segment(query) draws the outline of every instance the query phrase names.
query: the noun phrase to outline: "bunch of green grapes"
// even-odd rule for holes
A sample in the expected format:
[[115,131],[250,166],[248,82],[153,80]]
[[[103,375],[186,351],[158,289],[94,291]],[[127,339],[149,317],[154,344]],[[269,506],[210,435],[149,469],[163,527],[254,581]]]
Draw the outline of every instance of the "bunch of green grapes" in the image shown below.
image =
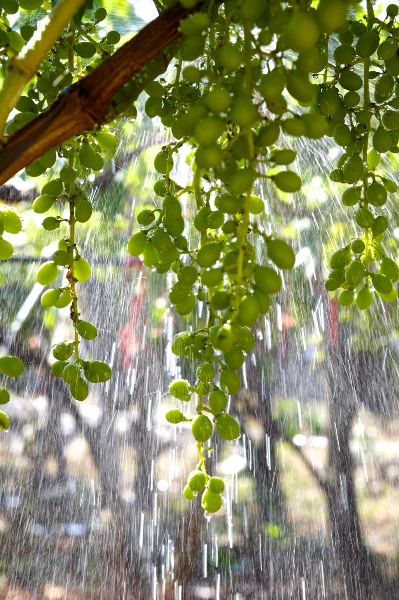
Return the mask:
[[[276,145],[282,131],[286,136],[303,136],[314,139],[329,133],[329,120],[316,109],[303,115],[299,106],[314,104],[316,88],[310,75],[323,71],[327,65],[326,44],[329,34],[345,23],[348,5],[338,0],[321,0],[316,12],[306,4],[295,6],[279,3],[271,4],[248,0],[244,2],[207,3],[180,24],[183,38],[174,80],[168,84],[165,80],[153,81],[146,89],[148,96],[144,109],[150,118],[160,117],[164,126],[170,127],[174,139],[155,156],[154,168],[162,177],[153,187],[160,200],[157,208],[140,212],[137,219],[141,229],[129,239],[128,250],[132,256],[141,256],[145,265],[161,273],[174,272],[175,280],[168,297],[179,315],[190,315],[197,301],[206,302],[208,310],[207,326],[195,331],[178,333],[172,344],[172,353],[198,361],[194,385],[183,379],[172,382],[168,392],[179,401],[188,402],[194,393],[197,400],[196,415],[191,421],[191,430],[198,446],[199,463],[189,478],[183,496],[192,500],[203,487],[202,505],[209,514],[220,509],[224,482],[208,475],[203,454],[215,429],[224,440],[235,440],[240,434],[239,424],[226,410],[229,395],[236,395],[241,386],[239,371],[256,342],[251,330],[260,315],[268,313],[271,299],[282,287],[282,270],[294,268],[295,256],[291,247],[284,241],[266,233],[258,220],[264,209],[264,201],[256,194],[260,179],[270,181],[280,192],[293,193],[300,190],[301,178],[287,167],[296,159],[296,151]],[[192,147],[193,181],[182,189],[171,177],[175,157],[184,143]],[[192,248],[185,234],[187,227],[180,199],[184,193],[191,195],[197,210],[192,222],[200,245]],[[166,414],[169,423],[188,421],[177,407]],[[252,239],[260,237],[263,250],[261,260],[257,260]]]
[[[397,290],[393,285],[399,278],[399,269],[395,261],[388,257],[383,246],[384,233],[388,227],[388,218],[384,210],[389,195],[397,192],[397,184],[379,170],[380,161],[386,153],[399,153],[399,80],[398,31],[397,26],[398,6],[394,4],[388,5],[384,21],[377,19],[369,2],[368,13],[362,20],[347,20],[338,33],[339,46],[334,51],[335,69],[326,71],[325,81],[320,90],[317,101],[319,111],[330,118],[330,132],[336,143],[345,150],[339,159],[337,167],[330,175],[332,181],[350,185],[342,192],[342,204],[354,209],[353,218],[362,233],[332,255],[330,261],[331,271],[324,287],[331,292],[342,288],[338,298],[341,305],[348,306],[355,301],[358,308],[364,310],[370,306],[375,292],[385,301],[390,302],[397,300]],[[370,79],[375,82],[374,95],[370,98]]]

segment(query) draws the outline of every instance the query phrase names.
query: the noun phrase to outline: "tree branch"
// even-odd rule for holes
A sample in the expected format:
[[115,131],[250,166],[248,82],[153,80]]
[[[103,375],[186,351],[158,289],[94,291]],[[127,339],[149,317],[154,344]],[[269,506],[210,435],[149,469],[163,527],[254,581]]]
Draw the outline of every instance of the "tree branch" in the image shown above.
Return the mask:
[[10,137],[0,151],[0,185],[5,183],[9,178],[41,156],[48,150],[59,145],[73,136],[85,131],[89,131],[115,118],[118,113],[118,106],[114,101],[114,107],[110,104],[116,93],[139,73],[141,75],[131,82],[127,91],[130,98],[136,89],[136,98],[147,83],[165,70],[171,58],[170,52],[162,52],[180,38],[179,24],[192,10],[185,9],[178,3],[150,23],[106,61],[90,74],[65,90],[51,108]]

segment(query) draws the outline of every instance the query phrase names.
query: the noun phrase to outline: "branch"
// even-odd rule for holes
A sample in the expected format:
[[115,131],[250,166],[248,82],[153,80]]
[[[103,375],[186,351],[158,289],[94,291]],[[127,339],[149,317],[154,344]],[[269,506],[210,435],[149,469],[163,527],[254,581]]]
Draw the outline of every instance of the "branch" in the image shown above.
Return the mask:
[[84,131],[90,131],[102,124],[114,119],[118,112],[118,106],[114,103],[110,111],[110,103],[118,91],[140,72],[140,77],[128,84],[127,95],[131,98],[135,91],[137,97],[147,83],[165,70],[171,58],[170,52],[162,52],[182,37],[179,29],[180,21],[193,11],[185,9],[179,3],[158,17],[144,28],[112,56],[91,73],[65,90],[51,108],[10,137],[0,152],[0,185],[5,183],[9,178],[41,156],[48,150],[57,146],[72,137]]
[[57,40],[68,23],[72,19],[85,0],[59,0],[50,17],[43,20],[39,25],[38,30],[19,56],[13,57],[7,71],[7,75],[0,93],[0,138],[3,138],[3,134],[8,116],[15,106],[23,90],[27,84],[36,74],[42,61]]

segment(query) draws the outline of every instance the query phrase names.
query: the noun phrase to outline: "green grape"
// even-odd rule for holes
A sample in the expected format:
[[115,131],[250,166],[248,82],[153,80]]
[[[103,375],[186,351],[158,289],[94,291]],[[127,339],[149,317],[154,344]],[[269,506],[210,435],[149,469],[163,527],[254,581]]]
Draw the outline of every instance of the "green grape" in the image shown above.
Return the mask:
[[219,389],[215,389],[210,393],[209,400],[209,406],[212,411],[216,413],[220,413],[220,412],[224,411],[227,405],[227,396],[223,391]]
[[377,80],[375,84],[375,91],[379,96],[386,97],[390,97],[393,92],[395,80],[391,75],[387,74],[382,74]]
[[222,212],[230,214],[235,214],[239,212],[243,206],[244,202],[243,198],[239,198],[230,194],[222,194],[217,196],[215,200],[215,204],[216,208]]
[[62,373],[65,367],[68,363],[67,361],[64,360],[60,361],[55,361],[51,367],[51,372],[54,376],[58,378],[62,378]]
[[347,64],[351,62],[355,57],[356,53],[354,49],[351,45],[341,45],[336,48],[334,52],[334,57],[335,61],[339,64]]
[[326,290],[332,292],[338,289],[340,286],[339,282],[332,278],[328,278],[325,282],[324,285]]
[[175,305],[176,312],[183,316],[189,314],[193,309],[195,305],[195,296],[190,292],[188,295],[187,299],[182,302]]
[[[15,49],[18,53],[22,50],[25,44],[25,42],[21,35],[16,31],[12,30],[13,31],[8,31],[8,34],[10,42],[10,46]],[[7,4],[10,6],[11,2],[8,0]],[[15,10],[14,13],[16,12]]]
[[223,270],[219,268],[215,268],[211,269],[207,269],[202,271],[200,279],[202,284],[209,288],[217,286],[223,279]]
[[359,37],[356,46],[356,51],[357,55],[363,58],[370,57],[377,49],[379,45],[379,34],[375,31],[368,31]]
[[60,174],[60,178],[63,183],[73,183],[75,180],[77,174],[75,170],[72,167],[66,166],[61,169]]
[[51,168],[55,163],[57,158],[56,151],[55,149],[48,150],[38,161],[43,167],[47,168]]
[[188,500],[192,500],[196,498],[197,493],[192,490],[191,489],[188,485],[186,485],[183,491],[183,496]]
[[92,361],[87,363],[84,367],[84,373],[87,380],[92,383],[97,383],[104,382],[108,381],[111,377],[111,368],[105,363],[101,361]]
[[396,288],[393,285],[392,288],[390,292],[386,294],[381,293],[377,291],[378,296],[380,296],[384,301],[388,302],[392,302],[396,301],[398,297],[398,293]]
[[249,327],[253,327],[259,315],[260,311],[260,306],[258,301],[255,296],[248,295],[243,297],[241,301],[240,306],[238,313],[238,317],[241,324]]
[[370,286],[365,285],[357,294],[356,299],[356,303],[357,307],[361,310],[366,310],[371,305],[373,298],[373,294],[369,287]]
[[386,230],[388,226],[388,222],[386,217],[384,216],[380,216],[376,217],[372,224],[371,229],[373,236],[377,236],[381,234]]
[[182,302],[186,300],[187,299],[190,292],[190,288],[183,286],[180,282],[176,282],[178,283],[174,284],[170,292],[169,293],[169,299],[173,304],[177,304]]
[[217,243],[209,243],[200,248],[197,254],[196,261],[200,267],[205,268],[213,266],[216,263],[220,256],[221,250],[221,246]]
[[367,228],[372,226],[374,221],[374,217],[372,213],[367,209],[363,207],[361,207],[356,211],[355,216],[356,223],[361,227],[366,228]]
[[212,211],[208,216],[206,220],[206,224],[207,228],[212,229],[217,229],[221,227],[223,225],[224,221],[224,215],[222,211]]
[[80,57],[86,59],[91,58],[95,55],[96,51],[96,47],[90,42],[81,42],[76,45],[74,49],[76,54]]
[[201,471],[200,470],[196,470],[192,472],[191,472],[189,476],[188,477],[188,485],[191,490],[195,492],[199,492],[200,491],[205,487],[206,483],[206,478],[205,474]]
[[305,52],[300,55],[296,63],[298,68],[305,73],[318,73],[324,69],[327,63],[327,58],[325,53],[320,49],[315,47],[311,47]]
[[220,375],[220,385],[224,392],[231,395],[236,394],[239,390],[241,386],[241,381],[239,376],[234,370],[230,369],[224,369]]
[[362,87],[363,83],[362,78],[354,72],[347,70],[343,70],[339,78],[339,82],[341,86],[345,89],[349,91],[357,91]]
[[166,153],[162,151],[161,152],[157,154],[154,160],[154,166],[157,172],[162,174],[166,174],[168,167],[172,168],[173,166],[173,159]]
[[71,394],[75,399],[79,401],[83,401],[88,397],[89,391],[87,383],[81,378],[83,377],[79,377],[79,379],[75,382],[71,384],[70,388]]
[[201,208],[200,208],[198,212],[196,214],[194,218],[194,227],[199,231],[203,232],[207,230],[207,220],[208,216],[212,213],[210,206],[205,206]]
[[225,353],[232,351],[236,345],[239,335],[239,329],[235,326],[228,323],[225,323],[215,331],[215,338],[213,341],[210,337],[210,340],[213,346]]
[[307,128],[305,123],[302,118],[287,118],[282,124],[282,128],[284,132],[290,135],[298,137],[303,136],[307,134]]
[[212,381],[215,375],[215,369],[212,364],[208,362],[204,362],[197,367],[196,372],[197,378],[202,382],[208,382]]
[[118,43],[119,42],[121,37],[119,33],[119,32],[113,30],[113,31],[108,32],[107,37],[107,41],[108,43],[113,45]]
[[341,269],[347,265],[351,262],[351,253],[349,247],[344,248],[334,252],[330,259],[330,267],[333,269]]
[[353,206],[357,204],[359,202],[360,198],[361,192],[360,188],[351,187],[344,191],[342,197],[342,201],[345,206]]
[[220,436],[224,439],[229,440],[233,440],[239,437],[240,433],[240,428],[238,422],[228,414],[224,413],[219,415],[216,419],[216,428]]
[[168,422],[172,424],[177,424],[183,421],[184,417],[183,413],[180,410],[176,409],[172,409],[165,414],[165,417]]
[[198,272],[197,270],[194,266],[190,265],[185,267],[184,267],[179,271],[178,275],[178,279],[180,283],[184,286],[190,286],[195,283],[198,277]]
[[17,377],[24,372],[24,367],[22,362],[19,358],[9,355],[0,357],[0,372],[7,376],[12,377]]
[[359,180],[363,176],[364,170],[364,164],[362,158],[358,155],[354,153],[344,164],[343,169],[343,173],[346,183],[354,183]]
[[[39,269],[36,275],[37,281],[42,285],[48,285],[52,283],[56,279],[58,275],[58,266],[53,262],[45,262]],[[0,246],[0,257],[1,255],[1,244]]]
[[188,65],[190,66],[185,67],[183,71],[183,76],[186,80],[187,81],[192,84],[199,83],[201,79],[201,71],[196,67],[192,65]]
[[390,133],[386,129],[380,128],[374,133],[373,140],[373,146],[375,150],[379,153],[384,153],[388,151],[392,146],[392,138]]
[[278,292],[281,289],[282,281],[280,276],[273,268],[261,266],[256,269],[254,277],[255,278],[255,282],[260,291],[267,294],[273,294]]
[[365,244],[363,240],[359,239],[355,239],[351,244],[351,247],[352,251],[356,254],[360,254],[364,252],[365,248]]
[[90,278],[91,274],[91,269],[89,263],[84,259],[80,257],[79,259],[75,261],[74,266],[74,275],[76,279],[80,282],[84,282],[88,280]]
[[205,95],[205,101],[208,107],[212,112],[217,113],[225,113],[229,107],[231,103],[231,97],[229,92],[226,88],[220,87],[214,87]]
[[249,212],[252,214],[256,214],[254,215],[261,214],[264,210],[264,201],[260,198],[256,196],[251,195],[250,199]]
[[176,380],[170,384],[169,389],[169,393],[174,397],[180,400],[186,401],[190,399],[190,393],[188,384],[186,380]]
[[162,264],[164,265],[168,265],[168,267],[178,259],[179,255],[177,248],[173,244],[172,247],[167,251],[159,252],[159,260],[161,264],[157,266],[157,268],[161,266]]
[[374,148],[373,148],[368,152],[367,157],[367,163],[369,168],[371,169],[375,169],[379,164],[381,159],[380,155],[376,152]]
[[392,18],[393,18],[398,15],[399,10],[396,4],[389,4],[386,9],[387,15]]
[[207,513],[214,513],[221,509],[223,503],[221,495],[214,493],[210,490],[206,490],[203,495],[201,501],[201,505]]
[[80,369],[79,365],[72,363],[68,363],[64,368],[62,372],[62,377],[65,382],[65,383],[70,384],[76,383],[80,377]]
[[53,356],[58,360],[63,361],[68,359],[72,356],[74,349],[73,344],[66,341],[53,345]]
[[399,268],[395,261],[388,257],[383,257],[380,263],[380,273],[387,276],[390,280],[394,282],[399,279]]
[[48,308],[52,307],[56,303],[59,298],[61,294],[61,290],[57,289],[54,289],[50,290],[46,290],[41,297],[41,304],[44,308]]
[[389,294],[392,289],[392,283],[389,277],[383,274],[379,273],[377,274],[373,274],[371,277],[374,288],[378,293],[385,294]]
[[0,217],[5,231],[12,234],[18,234],[22,229],[22,222],[20,218],[13,210],[9,209],[2,209],[0,212]]
[[259,116],[256,106],[253,103],[251,98],[245,97],[235,99],[231,108],[230,117],[231,120],[238,125],[241,129],[249,126],[256,122]]
[[239,169],[232,174],[229,179],[229,186],[233,194],[238,195],[244,194],[252,188],[255,172],[250,168],[244,168]]
[[301,179],[295,172],[289,171],[282,171],[271,177],[276,185],[281,191],[288,193],[292,193],[299,190],[301,186]]
[[182,209],[179,200],[175,196],[171,195],[166,195],[163,201],[163,209],[167,218],[172,219],[176,219],[181,217],[182,213]]
[[59,228],[60,226],[60,222],[57,218],[53,217],[47,217],[47,218],[43,220],[42,225],[43,228],[48,231],[52,231]]
[[295,12],[286,27],[284,33],[286,46],[295,52],[302,53],[314,46],[319,38],[319,29],[313,16],[305,12]]
[[341,291],[340,296],[339,294],[338,300],[341,305],[346,307],[353,303],[354,299],[354,293],[353,291],[348,289],[349,290],[345,290]]
[[254,288],[254,292],[253,294],[256,299],[258,302],[259,306],[259,310],[261,314],[265,314],[268,312],[270,305],[270,296],[267,294],[262,293],[257,287]]
[[317,23],[321,32],[329,34],[343,26],[345,22],[347,13],[347,5],[339,0],[320,0],[316,12],[316,17]]
[[225,486],[223,479],[214,476],[209,479],[207,485],[208,490],[213,493],[218,494],[220,494],[224,492]]
[[281,96],[286,84],[286,79],[284,73],[276,69],[263,76],[259,84],[259,89],[266,102],[272,102],[278,100]]
[[77,330],[80,336],[85,339],[90,340],[94,339],[97,335],[97,329],[92,323],[85,321],[79,321],[77,326]]
[[70,255],[65,251],[63,250],[56,250],[58,251],[54,252],[53,259],[54,263],[59,266],[67,266],[69,263],[71,259]]
[[224,361],[230,369],[237,370],[241,367],[244,362],[244,355],[243,351],[239,348],[235,348],[235,349],[228,353],[224,354]]
[[183,61],[193,61],[200,57],[203,54],[205,45],[205,38],[200,35],[196,35],[187,38],[183,40],[180,51],[180,55]]
[[162,110],[162,99],[157,97],[152,97],[148,98],[145,104],[145,113],[151,118],[153,118],[159,115]]
[[113,134],[103,131],[101,131],[95,134],[96,140],[100,146],[102,150],[107,151],[111,151],[115,149],[118,143],[117,137]]
[[163,224],[168,233],[173,237],[179,236],[183,233],[185,225],[183,218],[179,218],[171,219],[167,218],[166,215],[163,218]]
[[10,399],[10,396],[8,391],[4,388],[0,387],[0,404],[3,405],[8,403]]
[[309,81],[308,77],[297,71],[291,71],[288,76],[286,85],[287,89],[291,96],[300,102],[305,103],[311,102],[315,94],[315,88],[311,82]]
[[366,197],[369,203],[377,207],[381,206],[385,204],[387,199],[387,192],[384,186],[377,182],[372,182],[367,189]]
[[128,251],[131,256],[138,256],[143,253],[146,247],[147,243],[147,238],[144,232],[140,231],[132,236],[129,240],[128,245]]
[[163,252],[168,251],[172,247],[173,243],[169,235],[165,231],[160,228],[157,228],[152,236],[151,241],[153,245],[159,252]]
[[396,192],[398,188],[397,184],[392,180],[390,179],[385,179],[387,178],[383,179],[383,184],[386,190],[391,193],[396,193]]
[[14,252],[13,247],[9,242],[0,237],[0,260],[6,260],[12,256]]
[[365,273],[365,268],[362,262],[358,260],[353,260],[349,265],[346,270],[346,281],[352,286],[357,286],[361,282],[364,277]]
[[260,147],[270,146],[275,144],[279,137],[280,131],[280,127],[278,123],[271,122],[259,130],[257,138],[257,141]]
[[292,150],[288,149],[284,150],[277,150],[272,153],[270,157],[270,158],[275,164],[280,165],[284,165],[292,163],[295,160],[296,156],[296,152]]
[[[212,422],[210,420],[207,416],[200,414],[193,419],[191,426],[191,430],[195,439],[199,442],[204,442],[210,438],[212,434],[213,430]],[[190,488],[191,486],[189,482]]]
[[216,144],[198,148],[195,159],[198,167],[206,169],[214,169],[220,166],[222,162],[223,158],[223,150]]
[[293,269],[295,262],[295,255],[291,247],[287,243],[282,240],[276,239],[271,240],[267,243],[267,247],[268,257],[281,269]]
[[354,107],[358,105],[360,101],[360,95],[355,91],[350,91],[352,92],[347,92],[344,97],[344,101],[347,106],[350,107]]
[[223,119],[219,117],[215,116],[209,116],[201,120],[195,128],[195,132],[194,133],[195,137],[201,146],[207,146],[215,144],[216,142],[223,133],[225,129],[225,123]]
[[351,131],[347,125],[343,124],[337,124],[334,128],[333,135],[335,142],[339,145],[344,147],[348,146],[351,142],[352,136]]
[[388,38],[379,45],[377,53],[379,58],[385,61],[390,59],[395,56],[398,48],[398,44],[395,38]]
[[64,290],[66,291],[63,291],[59,299],[55,302],[54,306],[59,309],[63,308],[67,306],[71,303],[71,296],[69,290]]
[[318,139],[329,133],[329,128],[328,123],[324,116],[320,115],[316,113],[310,114],[303,114],[301,118],[306,128],[306,136],[312,139]]
[[75,217],[77,221],[83,223],[87,222],[90,218],[92,214],[92,203],[87,200],[81,200],[75,207]]
[[385,127],[390,130],[396,129],[399,128],[399,113],[395,111],[390,110],[386,110],[382,117],[382,122]]
[[60,196],[62,194],[63,190],[63,185],[61,180],[59,179],[53,179],[44,185],[42,189],[42,194],[44,195],[48,195],[52,196],[56,198]]
[[223,67],[227,70],[231,72],[237,70],[240,66],[242,62],[243,58],[243,54],[241,50],[237,47],[230,44],[226,44],[221,50],[220,55],[220,62]]
[[4,412],[0,411],[0,429],[4,430],[8,429],[10,423],[9,418]]

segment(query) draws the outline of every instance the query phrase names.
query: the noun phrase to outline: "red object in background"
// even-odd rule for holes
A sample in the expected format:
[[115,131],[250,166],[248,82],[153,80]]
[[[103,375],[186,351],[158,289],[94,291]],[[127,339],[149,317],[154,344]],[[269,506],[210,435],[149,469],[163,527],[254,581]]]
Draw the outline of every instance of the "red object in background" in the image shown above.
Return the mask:
[[330,341],[330,345],[334,347],[338,346],[338,304],[337,300],[331,300],[329,303],[329,319]]
[[[129,316],[127,322],[119,331],[117,335],[117,345],[119,352],[119,364],[127,371],[135,363],[135,359],[140,349],[142,338],[142,327],[146,321],[146,316],[143,310],[143,306],[146,290],[146,278],[140,280],[139,289],[137,295],[129,301]],[[143,264],[137,257],[127,257],[124,263],[124,267],[126,270],[136,266],[137,272],[143,271]],[[140,329],[137,328],[140,321]]]

